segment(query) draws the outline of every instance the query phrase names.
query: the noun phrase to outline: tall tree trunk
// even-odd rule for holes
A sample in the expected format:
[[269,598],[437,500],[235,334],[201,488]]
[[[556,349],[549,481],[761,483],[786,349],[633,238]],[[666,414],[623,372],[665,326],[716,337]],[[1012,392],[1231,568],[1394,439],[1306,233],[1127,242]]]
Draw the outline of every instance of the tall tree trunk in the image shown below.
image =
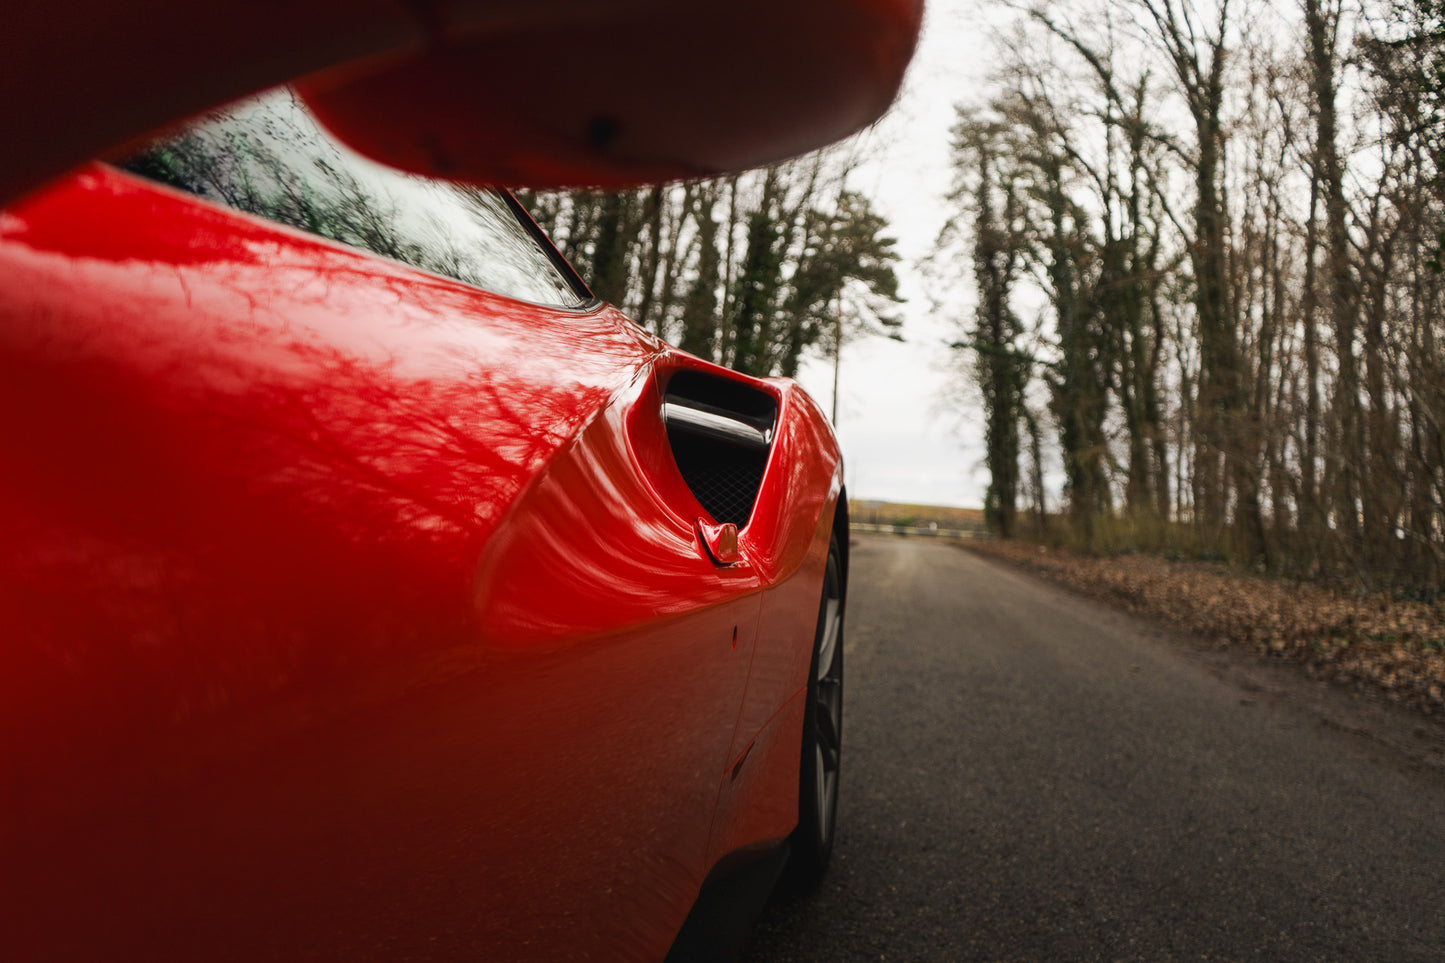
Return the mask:
[[662,186],[654,186],[648,192],[643,203],[642,222],[647,232],[647,240],[639,262],[639,278],[642,288],[634,320],[643,327],[648,327],[660,334],[661,328],[652,315],[662,257],[662,218],[664,202]]
[[1338,5],[1326,10],[1319,0],[1304,0],[1311,91],[1316,121],[1314,167],[1325,210],[1325,305],[1333,328],[1337,366],[1332,406],[1337,426],[1330,458],[1335,477],[1332,495],[1332,522],[1345,541],[1346,551],[1358,560],[1361,544],[1359,509],[1360,454],[1363,448],[1355,342],[1358,313],[1358,295],[1350,254],[1342,165],[1337,144],[1336,82]]
[[619,192],[605,194],[602,202],[592,260],[592,291],[598,298],[613,304],[620,304],[626,295],[628,282],[628,258],[630,243],[628,219],[628,196]]
[[680,347],[684,350],[704,358],[717,359],[716,350],[720,322],[718,296],[718,289],[722,282],[720,275],[720,255],[716,237],[719,226],[713,217],[717,196],[710,191],[704,193],[696,209],[698,260],[697,271],[684,302],[682,314],[682,333]]
[[673,306],[677,298],[679,285],[678,272],[681,266],[687,263],[698,240],[697,235],[693,235],[685,249],[682,240],[687,225],[691,219],[699,191],[708,189],[692,182],[684,185],[681,207],[674,215],[663,262],[661,289],[658,300],[658,327],[671,337],[672,314]]
[[1306,226],[1304,254],[1305,270],[1301,304],[1303,349],[1305,364],[1305,437],[1302,457],[1297,529],[1300,535],[1300,549],[1306,559],[1312,559],[1311,567],[1317,567],[1323,533],[1320,486],[1317,472],[1320,459],[1320,437],[1321,415],[1317,280],[1319,181],[1317,172],[1311,173],[1309,216]]

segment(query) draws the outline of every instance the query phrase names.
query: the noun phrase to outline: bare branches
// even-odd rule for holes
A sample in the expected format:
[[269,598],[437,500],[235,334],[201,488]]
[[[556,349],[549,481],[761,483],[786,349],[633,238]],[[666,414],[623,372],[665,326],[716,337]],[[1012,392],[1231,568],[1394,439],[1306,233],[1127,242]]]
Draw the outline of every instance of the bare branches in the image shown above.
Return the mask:
[[[1132,514],[1147,506],[1186,525],[1196,547],[1284,571],[1437,588],[1445,586],[1445,352],[1445,281],[1437,271],[1445,235],[1445,28],[1441,0],[1401,0],[1374,22],[1342,0],[1299,0],[1299,6],[1246,10],[1231,0],[1063,0],[1054,4],[1020,3],[987,111],[1010,146],[998,154],[995,182],[1010,178],[1022,207],[1012,293],[1020,315],[1041,318],[1026,337],[1044,348],[1030,359],[1053,393],[1051,411],[1076,533],[1120,495]],[[1037,419],[1022,410],[1017,415],[1036,437]]]

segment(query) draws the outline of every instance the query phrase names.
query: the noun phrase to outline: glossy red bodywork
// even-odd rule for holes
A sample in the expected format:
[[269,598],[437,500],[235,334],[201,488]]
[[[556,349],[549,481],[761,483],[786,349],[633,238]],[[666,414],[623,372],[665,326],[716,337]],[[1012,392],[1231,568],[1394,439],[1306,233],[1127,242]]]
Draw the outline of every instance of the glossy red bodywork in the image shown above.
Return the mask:
[[490,960],[660,959],[710,871],[781,841],[794,826],[804,687],[841,474],[837,446],[818,408],[790,382],[753,382],[779,401],[779,426],[763,487],[734,565],[715,565],[698,537],[699,508],[672,464],[658,409],[668,376],[679,368],[717,369],[666,347],[607,306],[576,312],[519,303],[203,203],[94,165],[0,214],[0,830],[0,929],[9,959],[485,958]]

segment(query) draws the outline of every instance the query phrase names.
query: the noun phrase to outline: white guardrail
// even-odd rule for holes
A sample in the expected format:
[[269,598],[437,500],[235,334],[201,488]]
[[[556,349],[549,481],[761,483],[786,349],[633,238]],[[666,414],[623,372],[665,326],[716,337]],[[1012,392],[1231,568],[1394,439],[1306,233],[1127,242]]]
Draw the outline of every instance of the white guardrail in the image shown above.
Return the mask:
[[987,532],[981,528],[951,529],[934,525],[924,526],[911,526],[881,525],[850,521],[849,528],[851,532],[865,532],[912,536],[955,538],[987,538]]

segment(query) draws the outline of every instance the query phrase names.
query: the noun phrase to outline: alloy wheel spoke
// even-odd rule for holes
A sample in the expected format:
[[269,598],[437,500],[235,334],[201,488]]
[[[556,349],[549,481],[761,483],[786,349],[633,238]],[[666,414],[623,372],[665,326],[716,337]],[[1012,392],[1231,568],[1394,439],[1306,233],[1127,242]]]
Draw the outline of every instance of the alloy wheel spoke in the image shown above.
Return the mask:
[[824,609],[824,630],[819,646],[817,676],[821,679],[833,672],[841,623],[841,601],[835,594],[827,599]]
[[841,743],[838,717],[833,707],[820,699],[815,708],[815,723],[819,745],[834,754],[835,758]]
[[823,762],[823,769],[824,773],[830,775],[836,772],[840,758],[840,752],[836,747],[825,745],[821,743],[819,745],[820,757]]

